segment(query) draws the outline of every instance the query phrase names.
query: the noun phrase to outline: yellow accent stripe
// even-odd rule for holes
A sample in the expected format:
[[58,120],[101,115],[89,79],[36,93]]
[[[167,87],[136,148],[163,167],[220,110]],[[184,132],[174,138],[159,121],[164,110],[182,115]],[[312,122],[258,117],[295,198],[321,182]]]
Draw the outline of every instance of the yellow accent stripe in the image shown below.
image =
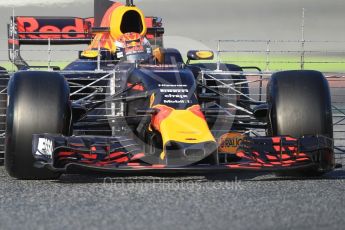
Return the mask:
[[212,57],[213,56],[213,52],[209,51],[198,51],[196,54],[199,58],[204,59],[208,59]]
[[173,110],[167,118],[162,121],[160,125],[160,129],[163,141],[163,146],[169,141],[175,141],[185,143],[200,143],[207,142],[212,141],[210,142],[215,142],[215,140],[209,129],[209,128],[205,120],[199,117],[192,112],[188,110]]
[[164,151],[160,154],[160,159],[163,160],[164,160],[166,155]]

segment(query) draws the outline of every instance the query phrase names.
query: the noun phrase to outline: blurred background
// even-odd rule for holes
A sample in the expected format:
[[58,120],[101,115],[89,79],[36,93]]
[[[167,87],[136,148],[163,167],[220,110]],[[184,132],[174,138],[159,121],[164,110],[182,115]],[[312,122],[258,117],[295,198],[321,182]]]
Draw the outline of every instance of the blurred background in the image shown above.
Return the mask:
[[[285,62],[288,69],[298,67],[301,46],[299,42],[280,43],[282,42],[271,42],[268,47],[266,40],[290,40],[297,41],[302,38],[301,26],[302,20],[302,9],[305,8],[305,24],[304,39],[323,42],[312,42],[305,45],[305,50],[324,51],[328,52],[309,53],[312,59],[310,67],[315,67],[341,70],[344,62],[345,28],[345,0],[339,0],[240,0],[214,0],[210,1],[194,0],[135,0],[136,5],[143,9],[146,16],[162,16],[166,33],[165,46],[180,48],[184,56],[187,49],[202,48],[209,48],[217,50],[217,39],[244,40],[261,40],[259,41],[234,41],[221,43],[221,48],[230,52],[222,53],[222,58],[229,62],[234,62],[254,64],[267,68],[267,57],[270,62],[269,69],[280,69],[279,62]],[[7,60],[7,31],[6,26],[13,12],[17,15],[36,16],[75,16],[84,17],[93,16],[93,0],[57,0],[53,1],[39,0],[0,0],[0,51],[0,62],[3,66]],[[55,57],[59,63],[61,58],[72,60],[77,57],[77,53],[68,55],[56,52]],[[316,63],[326,55],[334,65],[325,67],[323,63]],[[27,54],[23,53],[24,59],[33,58],[32,51]],[[35,49],[42,49],[41,53],[47,49],[43,47],[35,47]],[[271,53],[269,57],[265,53],[268,49]],[[83,48],[77,47],[72,47],[77,50]],[[45,54],[37,55],[42,58]],[[285,52],[289,50],[297,52]]]

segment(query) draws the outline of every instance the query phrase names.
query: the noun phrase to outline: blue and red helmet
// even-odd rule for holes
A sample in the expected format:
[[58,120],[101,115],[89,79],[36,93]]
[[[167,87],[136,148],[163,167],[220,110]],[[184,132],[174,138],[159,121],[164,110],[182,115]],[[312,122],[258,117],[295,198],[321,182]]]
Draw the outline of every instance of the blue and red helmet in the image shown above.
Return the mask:
[[116,55],[118,59],[132,62],[139,61],[143,61],[148,60],[151,56],[152,58],[152,48],[149,42],[145,37],[140,35],[141,34],[130,32],[132,33],[126,33],[121,36],[115,43],[116,47]]

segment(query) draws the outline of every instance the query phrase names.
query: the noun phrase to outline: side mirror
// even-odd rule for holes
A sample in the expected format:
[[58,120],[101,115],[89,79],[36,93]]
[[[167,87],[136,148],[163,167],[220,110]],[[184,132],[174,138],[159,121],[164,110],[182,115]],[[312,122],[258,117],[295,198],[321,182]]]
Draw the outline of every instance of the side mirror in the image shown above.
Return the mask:
[[189,63],[191,59],[192,60],[213,60],[214,56],[214,55],[213,51],[203,50],[205,51],[195,50],[189,50],[187,54],[188,61],[186,62]]

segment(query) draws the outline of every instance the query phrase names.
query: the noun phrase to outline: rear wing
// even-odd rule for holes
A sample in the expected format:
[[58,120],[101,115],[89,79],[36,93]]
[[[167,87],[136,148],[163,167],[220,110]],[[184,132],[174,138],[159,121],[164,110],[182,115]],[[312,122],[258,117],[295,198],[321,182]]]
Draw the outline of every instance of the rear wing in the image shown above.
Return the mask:
[[149,16],[151,17],[146,17],[147,34],[146,35],[147,38],[150,42],[153,47],[153,48],[162,47],[163,47],[163,36],[165,31],[163,25],[162,18]]
[[[8,37],[9,59],[19,69],[27,68],[28,64],[23,59],[20,54],[20,45],[67,45],[90,44],[94,36],[92,29],[94,25],[95,18],[62,17],[41,17],[17,16],[15,17],[11,17],[11,21],[8,25]],[[164,29],[162,26],[162,19],[155,17],[146,17],[147,31],[147,37],[154,47],[163,46],[163,39]]]
[[55,45],[78,44],[89,44],[92,38],[91,30],[94,18],[59,17],[39,17],[17,16],[11,18],[11,22],[8,26],[8,38],[9,58],[12,63],[17,66],[18,69],[22,69],[28,66],[28,65],[22,58],[20,54],[20,45]]

